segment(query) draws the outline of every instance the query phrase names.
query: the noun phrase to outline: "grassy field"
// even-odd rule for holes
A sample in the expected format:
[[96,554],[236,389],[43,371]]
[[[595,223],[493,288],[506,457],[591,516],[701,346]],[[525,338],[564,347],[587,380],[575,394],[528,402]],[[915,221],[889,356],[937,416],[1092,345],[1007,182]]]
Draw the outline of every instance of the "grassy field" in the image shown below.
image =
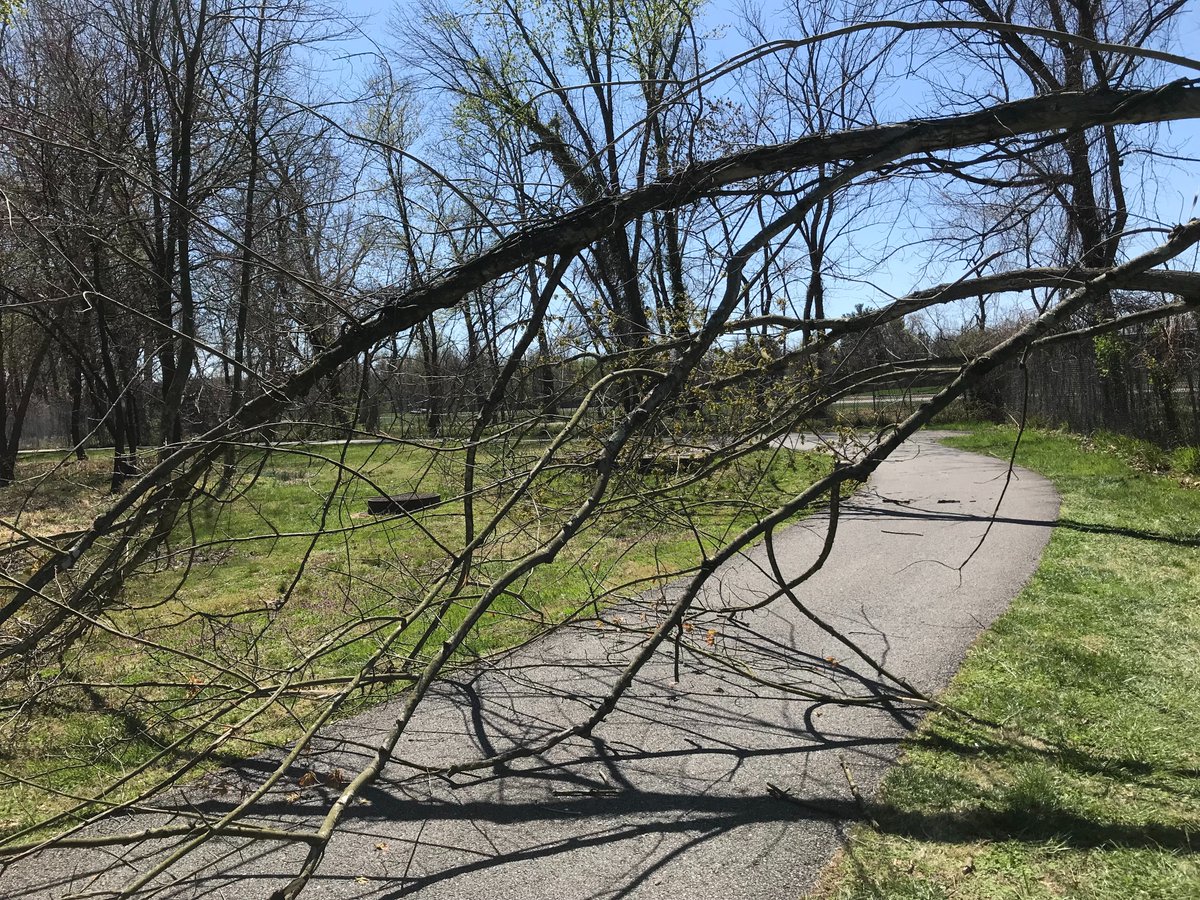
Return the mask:
[[[228,700],[236,672],[264,685],[287,681],[299,686],[224,747],[234,756],[292,740],[336,679],[359,670],[399,619],[416,606],[428,584],[463,538],[462,456],[443,448],[392,444],[302,447],[243,459],[232,499],[199,501],[175,530],[170,546],[126,584],[119,602],[99,618],[105,628],[72,645],[59,661],[0,686],[0,834],[22,828],[135,768]],[[624,472],[613,485],[614,502],[552,563],[539,568],[498,601],[460,657],[462,663],[520,642],[571,616],[592,618],[606,605],[696,564],[708,550],[829,470],[829,457],[774,449],[745,455],[702,481],[668,469]],[[547,539],[573,510],[592,474],[572,462],[569,447],[565,465],[549,470],[505,517],[494,538],[481,548],[461,600],[412,630],[415,636],[428,626],[433,648],[460,622],[466,606],[515,560]],[[0,491],[0,518],[38,537],[85,526],[105,505],[109,459],[98,453],[83,463],[41,454],[23,459],[18,484]],[[477,523],[491,516],[544,445],[530,442],[487,453],[479,460]],[[365,499],[381,492],[437,491],[446,502],[411,519],[365,516]],[[394,644],[378,672],[407,670],[413,637]],[[188,760],[184,746],[130,784],[130,791]],[[245,711],[246,704],[217,717],[197,738],[210,740]],[[351,707],[379,701],[390,688],[379,684]],[[23,554],[5,560],[14,574],[34,560]]]
[[[1200,895],[1200,619],[1200,491],[1193,471],[1162,472],[1172,457],[1123,439],[1086,440],[1056,432],[1027,432],[1017,462],[1051,477],[1062,496],[1061,518],[1034,579],[971,653],[944,700],[969,716],[930,715],[884,783],[875,830],[861,825],[815,895],[826,900],[878,898],[1086,898],[1192,900]],[[1014,438],[1013,429],[988,427],[948,442],[958,447],[1007,458]],[[1195,454],[1176,452],[1175,461],[1190,470]]]

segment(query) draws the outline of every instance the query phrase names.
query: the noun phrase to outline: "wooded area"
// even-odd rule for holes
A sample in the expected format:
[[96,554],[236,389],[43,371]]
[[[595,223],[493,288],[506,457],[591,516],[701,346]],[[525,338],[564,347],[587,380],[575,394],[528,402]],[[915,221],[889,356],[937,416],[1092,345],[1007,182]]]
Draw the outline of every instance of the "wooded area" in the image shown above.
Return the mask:
[[[252,823],[253,793],[225,817],[174,833],[180,858],[217,833],[305,843],[309,854],[280,898],[300,895],[349,807],[380,774],[430,686],[451,667],[480,663],[471,641],[498,612],[523,623],[510,644],[674,577],[684,586],[646,631],[611,696],[590,715],[482,767],[541,751],[601,723],[661,644],[683,644],[693,601],[716,567],[801,514],[827,507],[833,541],[840,498],[916,431],[964,396],[996,398],[994,375],[1072,337],[1103,408],[1127,408],[1134,356],[1113,350],[1122,335],[1194,336],[1200,292],[1195,147],[1163,123],[1200,118],[1200,62],[1172,53],[1182,0],[939,0],[903,5],[793,1],[784,16],[731,22],[731,34],[706,34],[703,5],[689,1],[437,0],[401,7],[361,79],[338,54],[357,26],[336,10],[302,0],[29,0],[8,12],[0,38],[0,405],[4,543],[0,550],[0,726],[9,736],[36,730],[58,704],[92,703],[138,722],[143,749],[105,783],[77,791],[25,759],[9,782],[42,797],[0,837],[5,858],[88,837],[90,828],[261,738],[288,750],[264,791],[329,723],[374,686],[404,697],[403,711],[368,767],[348,775],[318,832],[285,834]],[[641,516],[689,537],[695,557],[599,579],[553,615],[520,602],[557,560],[584,562],[596,534]],[[781,440],[870,386],[906,384],[939,373],[912,415],[850,441],[831,467],[780,488]],[[233,553],[266,554],[299,547],[270,596],[205,605],[203,574]],[[290,631],[313,578],[332,578],[341,609],[319,634]],[[436,490],[440,505],[413,515],[361,520],[364,495]],[[288,520],[267,490],[300,479],[309,488],[303,521]],[[152,658],[153,666],[97,674],[96,656]],[[35,465],[29,436],[72,447]],[[1184,383],[1160,359],[1153,383],[1170,396]],[[393,568],[363,574],[360,538]],[[167,870],[157,862],[130,878],[132,896]],[[898,699],[920,694],[865,660]],[[718,527],[705,517],[712,497],[735,511]],[[46,504],[78,508],[74,521],[47,521]],[[797,582],[781,584],[773,602],[792,603]]]

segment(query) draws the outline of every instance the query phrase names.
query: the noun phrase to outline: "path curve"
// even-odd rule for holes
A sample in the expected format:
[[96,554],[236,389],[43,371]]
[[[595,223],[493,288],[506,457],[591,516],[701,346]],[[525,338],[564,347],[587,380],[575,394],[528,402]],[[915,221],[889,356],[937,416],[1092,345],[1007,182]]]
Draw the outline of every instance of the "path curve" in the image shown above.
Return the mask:
[[[670,655],[664,652],[591,740],[578,739],[502,772],[446,780],[418,777],[394,764],[349,815],[304,898],[384,900],[418,893],[422,900],[601,900],[699,897],[793,900],[809,889],[878,783],[916,717],[912,710],[817,705],[701,667],[685,652],[678,684]],[[804,601],[898,673],[928,693],[945,688],[973,639],[997,617],[1032,574],[1057,516],[1058,498],[1046,479],[1019,469],[985,545],[961,572],[957,570],[981,537],[1004,482],[1004,463],[943,447],[928,432],[903,446],[845,506],[835,547],[825,567],[802,588]],[[515,653],[502,669],[437,688],[397,751],[403,759],[442,764],[504,749],[580,720],[617,673],[637,638],[590,623]],[[823,690],[862,694],[872,682],[853,675],[847,650],[780,604],[740,617],[741,627],[719,617],[696,627],[771,681],[816,684]],[[169,898],[264,898],[294,874],[304,850],[222,839],[157,886]],[[117,889],[161,847],[132,850],[47,852],[0,875],[0,896],[60,898],[74,891]],[[391,725],[394,710],[386,704],[340,724],[304,766],[320,773],[350,772]],[[296,795],[299,770],[283,789],[267,798],[255,819],[312,828],[337,790],[312,786]],[[761,546],[720,571],[703,599],[711,607],[736,598],[743,603],[771,589]],[[256,782],[274,761],[263,757],[185,789],[187,804],[216,815]],[[778,534],[776,551],[788,575],[804,571],[820,550],[825,523],[817,516]],[[135,818],[114,825],[125,832],[148,824]],[[638,610],[625,609],[626,624],[638,625]]]

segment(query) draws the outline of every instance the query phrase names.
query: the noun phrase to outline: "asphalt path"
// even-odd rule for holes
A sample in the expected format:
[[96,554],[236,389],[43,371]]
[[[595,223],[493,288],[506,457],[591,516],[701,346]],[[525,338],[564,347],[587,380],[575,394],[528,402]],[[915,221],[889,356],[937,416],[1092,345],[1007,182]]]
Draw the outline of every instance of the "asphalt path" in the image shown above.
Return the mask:
[[[587,717],[671,599],[671,587],[511,654],[502,663],[438,685],[397,749],[397,759],[349,812],[304,897],[506,900],[600,900],[702,897],[792,900],[805,894],[840,845],[847,825],[867,815],[880,779],[921,710],[903,703],[856,707],[804,699],[805,689],[848,698],[880,694],[885,686],[851,651],[784,602],[732,617],[717,610],[765,597],[775,585],[760,546],[717,572],[677,656],[667,647],[650,663],[637,684],[589,739],[576,738],[534,758],[450,779],[421,774],[407,763],[442,766],[528,744]],[[1047,480],[1018,469],[983,545],[974,555],[1005,482],[1005,464],[940,446],[928,433],[902,447],[843,508],[836,544],[825,566],[797,592],[804,604],[904,679],[930,695],[945,688],[973,640],[1001,613],[1033,572],[1057,514],[1058,500]],[[397,707],[384,705],[338,724],[248,818],[280,827],[314,827],[338,793],[342,773],[353,774],[393,723]],[[138,894],[180,898],[265,898],[293,876],[306,849],[302,846],[214,839]],[[109,896],[161,856],[166,843],[52,852],[19,862],[0,875],[0,897]],[[279,758],[266,755],[194,783],[171,797],[187,815],[217,816],[255,787]],[[807,570],[820,551],[827,522],[817,515],[777,533],[774,547],[786,576]],[[170,813],[127,817],[104,827],[127,832],[173,820]]]

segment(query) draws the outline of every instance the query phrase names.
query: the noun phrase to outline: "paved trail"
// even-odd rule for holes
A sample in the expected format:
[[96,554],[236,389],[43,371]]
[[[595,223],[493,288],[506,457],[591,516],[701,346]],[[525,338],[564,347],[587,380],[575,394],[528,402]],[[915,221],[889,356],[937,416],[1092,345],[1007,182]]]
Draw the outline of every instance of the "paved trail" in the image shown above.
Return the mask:
[[[844,826],[862,814],[846,773],[868,801],[915,717],[914,712],[814,704],[786,693],[701,669],[687,652],[678,684],[666,652],[590,740],[579,739],[499,773],[436,780],[395,764],[352,811],[305,898],[393,898],[418,893],[423,900],[481,900],[717,897],[792,900],[805,892],[839,845]],[[801,589],[811,607],[914,684],[933,693],[945,687],[972,641],[1004,608],[1034,570],[1057,512],[1057,498],[1045,479],[1020,470],[982,551],[958,571],[982,534],[1003,483],[1004,464],[939,446],[926,435],[902,448],[845,507],[835,549],[823,570]],[[592,624],[519,652],[502,669],[438,689],[398,749],[403,759],[443,763],[498,751],[581,720],[620,670],[637,638]],[[770,680],[862,695],[876,688],[871,679],[851,674],[847,649],[778,603],[771,610],[702,621],[696,628]],[[263,898],[293,875],[303,849],[220,840],[155,884],[168,897]],[[153,857],[154,849],[51,852],[0,875],[3,897],[56,897],[91,889],[106,897]],[[340,725],[305,768],[350,771],[391,724],[394,712],[385,705]],[[760,547],[721,572],[704,599],[709,608],[762,596],[771,586]],[[308,787],[297,801],[295,778],[257,809],[257,819],[311,827],[336,792]],[[272,764],[260,759],[186,789],[187,802],[215,816]],[[787,574],[800,573],[816,558],[825,532],[818,517],[777,535],[775,547]],[[117,824],[123,832],[148,824],[136,819]],[[639,624],[640,611],[623,610],[627,624]],[[785,790],[798,803],[778,798],[769,786]]]

